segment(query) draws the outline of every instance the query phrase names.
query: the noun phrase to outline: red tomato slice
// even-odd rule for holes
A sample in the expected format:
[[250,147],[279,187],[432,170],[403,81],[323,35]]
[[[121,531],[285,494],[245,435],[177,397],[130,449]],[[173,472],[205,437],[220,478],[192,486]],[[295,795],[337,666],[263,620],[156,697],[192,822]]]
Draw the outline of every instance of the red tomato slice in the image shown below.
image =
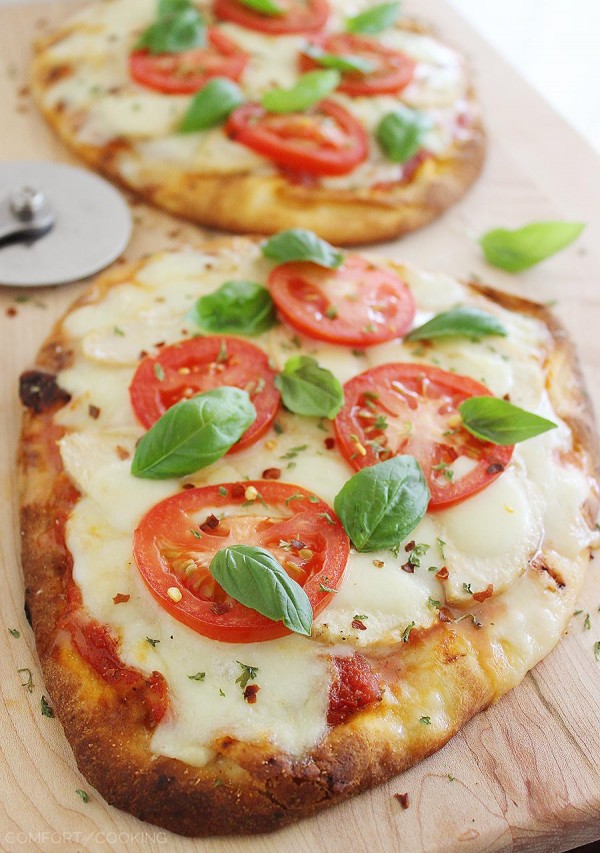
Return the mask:
[[[371,369],[350,380],[344,387],[345,405],[335,420],[334,426],[341,452],[356,471],[399,454],[413,455],[420,463],[431,492],[430,510],[445,508],[481,491],[502,473],[512,456],[514,446],[499,446],[477,439],[462,427],[457,409],[466,398],[492,394],[485,386],[469,378],[423,364],[393,363]],[[463,474],[454,475],[449,466],[460,458],[470,461],[471,467]]]
[[278,309],[288,322],[302,333],[319,340],[352,346],[365,347],[402,336],[410,327],[415,313],[414,299],[408,285],[393,272],[376,266],[358,256],[349,255],[339,269],[332,271],[307,262],[287,263],[277,267],[270,273],[269,290]]
[[275,371],[270,367],[267,355],[255,345],[235,337],[221,336],[209,336],[189,339],[161,349],[156,357],[145,357],[136,370],[129,389],[132,406],[138,419],[146,428],[150,428],[168,408],[181,400],[224,385],[238,387],[247,390],[257,413],[256,419],[240,440],[229,452],[236,452],[251,445],[266,432],[276,415],[279,405],[280,395],[274,384]]
[[239,47],[216,29],[210,27],[207,32],[207,46],[178,53],[150,54],[146,49],[134,51],[129,58],[129,67],[132,78],[142,85],[169,94],[187,94],[197,92],[213,77],[227,77],[235,81],[239,80],[249,59],[248,55]]
[[[397,93],[411,82],[417,64],[404,53],[385,47],[375,39],[357,35],[337,33],[315,43],[328,53],[340,56],[349,55],[365,59],[374,65],[374,70],[365,73],[354,71],[343,72],[338,91],[354,96],[366,96],[389,93]],[[300,67],[303,72],[321,67],[318,62],[305,54],[300,54]]]
[[[321,588],[336,589],[346,568],[350,544],[342,525],[328,505],[301,487],[266,480],[215,485],[184,491],[157,504],[144,516],[134,535],[134,555],[139,570],[151,593],[171,615],[202,635],[226,642],[257,642],[283,636],[291,632],[280,622],[275,622],[229,597],[210,574],[209,565],[215,553],[225,547],[238,544],[258,546],[269,551],[304,589],[316,615],[322,610],[334,594]],[[248,511],[246,497],[248,487],[254,487],[260,496]],[[180,591],[182,599],[176,604],[167,592],[174,587]]]
[[226,131],[230,138],[271,159],[280,166],[320,175],[341,175],[350,172],[368,156],[368,138],[364,127],[343,107],[332,101],[325,100],[307,112],[282,114],[269,113],[259,104],[251,103],[240,106],[230,114],[226,126]]
[[315,32],[321,29],[327,21],[330,12],[328,3],[324,0],[276,0],[278,6],[285,12],[281,15],[266,15],[250,8],[237,0],[214,0],[213,9],[216,16],[248,28],[271,34],[282,34]]

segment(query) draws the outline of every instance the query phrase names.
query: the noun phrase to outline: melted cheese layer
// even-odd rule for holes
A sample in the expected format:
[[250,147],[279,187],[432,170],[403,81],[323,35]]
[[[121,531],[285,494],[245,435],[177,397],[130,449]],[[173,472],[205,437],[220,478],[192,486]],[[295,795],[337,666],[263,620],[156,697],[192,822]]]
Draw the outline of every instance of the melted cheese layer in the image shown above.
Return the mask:
[[[396,341],[359,352],[304,338],[283,323],[253,340],[280,369],[291,354],[311,354],[343,382],[365,369],[394,360],[440,364],[484,381],[496,394],[510,393],[513,400],[558,422],[560,428],[520,445],[505,473],[483,492],[452,508],[428,514],[397,552],[352,553],[338,594],[315,620],[312,639],[294,636],[259,644],[225,644],[206,639],[179,623],[156,603],[141,580],[132,556],[131,532],[153,504],[181,490],[180,480],[150,481],[131,477],[129,459],[142,432],[129,405],[128,387],[142,350],[155,353],[158,342],[173,343],[197,330],[187,315],[195,300],[233,278],[264,282],[271,267],[253,244],[245,243],[216,257],[191,250],[151,257],[131,280],[110,289],[100,303],[84,305],[67,316],[63,326],[76,355],[72,367],[59,373],[59,384],[73,395],[58,417],[68,430],[60,445],[64,467],[83,494],[67,524],[67,543],[74,557],[74,576],[91,616],[110,626],[119,639],[122,660],[146,673],[159,669],[167,680],[171,703],[169,716],[156,730],[151,744],[154,751],[200,766],[211,758],[213,740],[225,734],[256,742],[266,741],[301,756],[325,735],[331,654],[350,654],[354,649],[377,650],[399,642],[410,624],[425,628],[436,622],[439,605],[449,603],[468,612],[473,594],[494,585],[493,607],[510,617],[494,628],[499,645],[510,651],[514,665],[543,656],[558,637],[543,621],[552,612],[551,626],[560,619],[562,600],[556,590],[539,592],[537,608],[526,602],[532,582],[523,572],[542,546],[552,549],[557,567],[566,574],[592,538],[580,508],[589,491],[585,476],[565,460],[571,448],[570,430],[556,418],[544,390],[543,366],[550,342],[546,328],[534,319],[513,315],[474,296],[455,280],[389,264],[409,281],[423,319],[458,302],[478,304],[497,315],[508,331],[507,338],[435,343],[430,347]],[[314,491],[330,504],[352,472],[336,449],[327,449],[323,440],[331,432],[329,424],[281,412],[277,420],[283,430],[185,479],[197,485],[260,478],[267,467],[280,467],[282,480]],[[255,705],[245,702],[238,683],[242,664],[259,668],[256,682],[261,688]],[[423,554],[411,575],[401,569],[410,551],[409,539],[421,544]],[[447,582],[436,579],[436,571],[445,564],[450,572]],[[130,601],[115,606],[112,599],[118,593],[131,595]],[[352,622],[360,613],[365,629],[352,628]],[[101,409],[98,418],[89,417],[90,404]],[[203,682],[189,678],[204,671]],[[146,637],[161,641],[152,648]]]

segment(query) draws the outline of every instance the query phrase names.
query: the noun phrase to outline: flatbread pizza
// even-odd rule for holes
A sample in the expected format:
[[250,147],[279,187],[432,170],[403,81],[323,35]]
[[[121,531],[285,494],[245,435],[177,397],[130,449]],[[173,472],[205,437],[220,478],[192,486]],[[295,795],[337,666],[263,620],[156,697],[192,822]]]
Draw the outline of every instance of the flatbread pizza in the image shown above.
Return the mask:
[[68,146],[94,168],[165,209],[205,225],[240,233],[271,233],[291,227],[310,228],[335,244],[356,244],[388,239],[424,225],[457,201],[480,173],[485,145],[480,113],[464,58],[419,22],[400,16],[399,3],[344,3],[339,0],[268,0],[201,0],[111,0],[87,6],[37,46],[32,72],[32,91],[43,113]]
[[554,317],[538,304],[373,255],[339,252],[308,234],[293,231],[262,243],[234,238],[154,255],[101,276],[57,324],[21,383],[24,416],[20,453],[23,560],[27,598],[48,691],[81,771],[109,802],[149,821],[189,836],[274,830],[394,776],[438,749],[471,718],[515,686],[556,645],[571,615],[597,533],[598,459],[593,423],[573,349]]

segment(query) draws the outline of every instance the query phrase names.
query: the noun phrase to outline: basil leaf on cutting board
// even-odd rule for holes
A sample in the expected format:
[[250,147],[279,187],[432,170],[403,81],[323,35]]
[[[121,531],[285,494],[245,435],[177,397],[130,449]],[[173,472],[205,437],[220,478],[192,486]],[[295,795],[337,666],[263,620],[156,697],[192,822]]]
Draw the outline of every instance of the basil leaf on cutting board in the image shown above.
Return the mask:
[[494,266],[511,273],[523,271],[551,256],[571,244],[581,233],[585,227],[585,223],[552,221],[531,223],[519,229],[511,230],[500,228],[489,231],[479,239],[487,262]]

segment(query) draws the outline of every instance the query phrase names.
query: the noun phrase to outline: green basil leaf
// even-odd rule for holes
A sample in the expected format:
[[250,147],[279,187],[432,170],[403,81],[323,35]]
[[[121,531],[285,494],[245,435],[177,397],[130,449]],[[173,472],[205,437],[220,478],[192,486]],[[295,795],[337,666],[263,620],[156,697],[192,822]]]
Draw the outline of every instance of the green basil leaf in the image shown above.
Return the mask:
[[192,7],[190,0],[158,0],[158,4],[157,13],[159,18],[175,14],[181,11]]
[[286,361],[283,371],[276,377],[275,383],[281,392],[284,405],[291,411],[297,414],[308,416],[334,418],[342,408],[344,399],[342,386],[335,376],[328,370],[319,366],[316,360],[308,356],[298,355],[290,358]]
[[147,28],[141,36],[137,43],[137,48],[146,48],[150,54],[178,53],[198,47],[203,47],[206,43],[206,33],[204,23],[200,15],[196,9],[190,6],[182,6],[178,11],[161,17]]
[[376,35],[393,26],[400,14],[400,2],[391,2],[378,5],[364,12],[351,17],[346,20],[346,31],[355,34]]
[[285,570],[270,552],[259,547],[243,545],[234,545],[222,549],[215,554],[210,564],[210,572],[227,594],[239,602],[274,621],[281,621],[290,631],[310,637],[313,616],[311,604],[303,588],[287,574]]
[[422,147],[423,138],[430,125],[430,120],[421,113],[400,105],[396,110],[386,115],[377,126],[375,133],[377,141],[388,158],[394,162],[404,163],[413,157]]
[[285,14],[285,10],[279,5],[271,0],[239,0],[241,4],[258,12],[261,14],[272,16],[276,16]]
[[256,418],[256,411],[246,391],[236,387],[222,386],[182,401],[169,408],[141,439],[137,446],[131,468],[132,475],[140,478],[157,479],[184,476],[207,466],[221,458],[242,436]]
[[420,465],[413,456],[399,455],[388,460],[362,469],[347,482],[335,498],[334,508],[357,551],[371,551],[395,547],[416,527],[424,516],[430,499],[430,493]]
[[340,85],[340,73],[335,70],[316,70],[300,75],[295,85],[289,89],[274,89],[267,92],[262,99],[262,105],[268,112],[285,113],[303,111],[308,109],[321,101]]
[[336,269],[343,263],[344,257],[342,253],[336,250],[328,243],[317,236],[314,232],[303,229],[290,229],[276,234],[263,243],[261,249],[264,256],[280,263],[295,261],[309,261],[329,269]]
[[458,408],[464,427],[477,438],[491,442],[497,445],[511,445],[529,439],[547,431],[556,428],[556,424],[544,418],[515,406],[507,401],[494,397],[482,396],[467,398]]
[[409,334],[405,336],[405,340],[419,340],[443,337],[459,337],[478,338],[491,335],[506,336],[507,332],[505,328],[496,317],[475,307],[467,306],[459,306],[438,314],[421,326],[412,330]]
[[194,96],[178,128],[178,133],[188,133],[207,129],[225,121],[231,112],[245,101],[241,90],[237,84],[227,78],[216,77],[211,80],[200,90]]
[[193,320],[206,331],[213,333],[230,333],[254,336],[262,333],[273,327],[277,321],[274,304],[268,290],[259,284],[248,281],[227,281],[212,293],[200,298],[196,303],[191,313]]
[[361,57],[348,54],[333,54],[325,51],[317,45],[308,44],[303,48],[302,52],[323,67],[335,69],[341,72],[357,72],[365,74],[374,71],[376,67],[375,63]]
[[555,221],[531,223],[517,230],[497,229],[489,231],[479,239],[487,262],[492,265],[508,272],[520,272],[544,260],[572,243],[581,233],[585,227],[585,223]]

